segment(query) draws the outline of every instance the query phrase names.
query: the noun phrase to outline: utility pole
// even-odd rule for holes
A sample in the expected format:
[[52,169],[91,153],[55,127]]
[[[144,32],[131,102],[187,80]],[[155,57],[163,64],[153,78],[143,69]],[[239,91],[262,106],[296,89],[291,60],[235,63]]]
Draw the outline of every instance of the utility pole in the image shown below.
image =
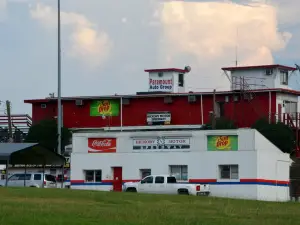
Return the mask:
[[58,10],[57,14],[58,32],[57,40],[58,42],[58,65],[58,95],[57,99],[58,109],[57,121],[58,133],[58,140],[57,153],[60,154],[61,154],[61,144],[62,136],[61,138],[62,128],[62,114],[61,95],[61,39],[60,35],[61,31],[60,20],[60,0],[57,0],[57,10]]
[[213,106],[212,121],[212,129],[215,129],[216,127],[216,89],[214,89],[213,92]]
[[13,142],[12,139],[12,128],[11,113],[11,104],[9,100],[7,100],[6,103],[6,108],[8,120],[8,129],[9,135],[8,142]]

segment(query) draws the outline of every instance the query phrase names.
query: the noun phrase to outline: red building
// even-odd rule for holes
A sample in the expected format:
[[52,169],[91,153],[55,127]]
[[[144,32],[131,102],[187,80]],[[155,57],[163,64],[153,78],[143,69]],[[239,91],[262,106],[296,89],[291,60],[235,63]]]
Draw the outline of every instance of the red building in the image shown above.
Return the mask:
[[[125,95],[82,97],[62,97],[63,113],[63,125],[69,128],[92,128],[138,126],[144,126],[155,123],[163,123],[173,125],[200,125],[208,123],[210,118],[210,112],[214,110],[213,92],[191,92],[187,93],[185,90],[185,77],[190,68],[180,69],[165,69],[145,70],[149,75],[149,88],[148,92],[143,92],[132,95]],[[266,117],[271,121],[280,120],[288,124],[298,130],[298,98],[300,92],[293,90],[288,87],[289,78],[296,68],[279,65],[267,65],[263,66],[222,68],[228,78],[231,82],[231,91],[215,92],[215,111],[217,117],[226,117],[232,120],[240,127],[249,127],[259,118]],[[32,104],[32,119],[34,123],[46,118],[53,118],[57,116],[57,98],[46,98],[42,99],[26,100],[23,102]]]

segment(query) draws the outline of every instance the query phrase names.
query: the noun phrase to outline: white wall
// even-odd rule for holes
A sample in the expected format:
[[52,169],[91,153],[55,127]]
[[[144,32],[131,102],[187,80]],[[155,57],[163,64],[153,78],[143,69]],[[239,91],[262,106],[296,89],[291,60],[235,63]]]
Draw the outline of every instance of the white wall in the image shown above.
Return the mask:
[[[233,82],[235,76],[237,79],[237,83],[241,82],[239,78],[244,77],[245,79],[245,85],[248,84],[252,90],[255,89],[262,89],[275,88],[276,70],[274,70],[273,75],[267,76],[265,74],[265,69],[255,69],[251,70],[247,70],[241,71],[243,70],[233,71],[232,70],[231,75]],[[239,83],[236,88],[232,87],[234,88],[232,89],[240,89]]]
[[[73,133],[73,153],[79,152],[83,153],[87,153],[88,147],[88,138],[98,138],[102,137],[113,138],[117,138],[117,153],[132,153],[132,138],[148,138],[161,136],[180,137],[190,137],[191,147],[190,149],[177,150],[180,151],[188,151],[190,152],[207,151],[207,135],[238,135],[239,137],[238,141],[239,151],[246,151],[255,149],[254,146],[254,131],[250,129],[239,129],[237,130],[233,130],[199,131],[160,131],[126,132],[110,132],[108,133],[104,131],[97,133]],[[248,141],[251,140],[251,142]]]
[[[151,174],[169,174],[169,165],[188,165],[188,177],[190,181],[195,179],[199,183],[208,182],[203,180],[211,180],[211,192],[213,196],[251,199],[276,200],[286,200],[286,196],[288,187],[276,187],[268,185],[272,180],[281,180],[285,181],[289,180],[289,172],[285,164],[278,164],[277,161],[284,161],[288,160],[287,155],[282,153],[272,144],[267,141],[261,134],[254,130],[248,129],[237,129],[239,130],[213,131],[187,131],[133,132],[121,132],[109,133],[109,136],[105,133],[77,133],[73,134],[73,150],[71,164],[71,180],[84,183],[84,170],[102,170],[102,179],[104,183],[95,185],[91,184],[87,185],[82,184],[72,185],[72,188],[77,189],[111,190],[112,186],[110,182],[113,178],[113,174],[112,167],[122,167],[123,180],[140,180],[140,169],[151,169]],[[186,152],[181,151],[159,152],[144,152],[133,153],[131,137],[144,136],[150,137],[157,136],[175,136],[191,136],[191,149]],[[239,137],[238,144],[238,151],[207,151],[207,135],[231,135],[236,133]],[[98,153],[88,154],[87,141],[88,137],[105,137],[117,137],[117,153]],[[233,165],[235,164],[239,165],[239,179],[233,180],[224,180],[220,179],[219,170],[219,165]],[[277,170],[279,167],[283,168],[280,174]],[[259,179],[264,179],[267,181],[259,183]],[[103,185],[106,180],[108,185]]]
[[262,184],[266,180],[272,181],[273,186],[269,185],[264,185],[258,186],[258,200],[266,200],[269,198],[274,199],[277,201],[289,201],[289,190],[288,186],[283,186],[280,182],[278,183],[275,181],[289,181],[289,169],[292,162],[288,154],[283,153],[274,145],[266,140],[265,137],[258,132],[256,132],[255,137],[256,137],[255,142],[256,149],[261,150],[257,152],[257,177],[262,180]]

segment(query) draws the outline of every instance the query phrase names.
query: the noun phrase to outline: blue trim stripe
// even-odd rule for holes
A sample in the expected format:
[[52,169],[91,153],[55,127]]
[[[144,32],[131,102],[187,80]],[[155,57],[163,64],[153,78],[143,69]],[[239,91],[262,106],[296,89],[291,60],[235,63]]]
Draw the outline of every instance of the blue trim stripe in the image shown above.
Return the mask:
[[[201,184],[220,185],[255,185],[272,186],[285,187],[289,187],[289,184],[276,183],[264,182],[210,182],[206,183],[192,182],[178,182],[180,183]],[[71,186],[109,186],[114,184],[111,182],[98,182],[94,183],[92,182],[88,182],[72,183],[71,181]]]

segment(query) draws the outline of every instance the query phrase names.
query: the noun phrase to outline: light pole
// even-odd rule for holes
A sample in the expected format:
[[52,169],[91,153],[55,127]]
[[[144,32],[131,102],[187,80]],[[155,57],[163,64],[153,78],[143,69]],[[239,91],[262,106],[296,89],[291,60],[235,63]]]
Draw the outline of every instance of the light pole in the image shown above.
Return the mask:
[[62,120],[62,114],[61,95],[61,42],[61,37],[60,16],[60,0],[57,0],[57,5],[58,15],[57,13],[58,30],[57,35],[58,33],[58,47],[57,45],[58,49],[58,82],[57,80],[58,87],[58,94],[57,98],[58,110],[57,120],[58,134],[58,140],[57,153],[60,154],[61,154],[61,144]]

